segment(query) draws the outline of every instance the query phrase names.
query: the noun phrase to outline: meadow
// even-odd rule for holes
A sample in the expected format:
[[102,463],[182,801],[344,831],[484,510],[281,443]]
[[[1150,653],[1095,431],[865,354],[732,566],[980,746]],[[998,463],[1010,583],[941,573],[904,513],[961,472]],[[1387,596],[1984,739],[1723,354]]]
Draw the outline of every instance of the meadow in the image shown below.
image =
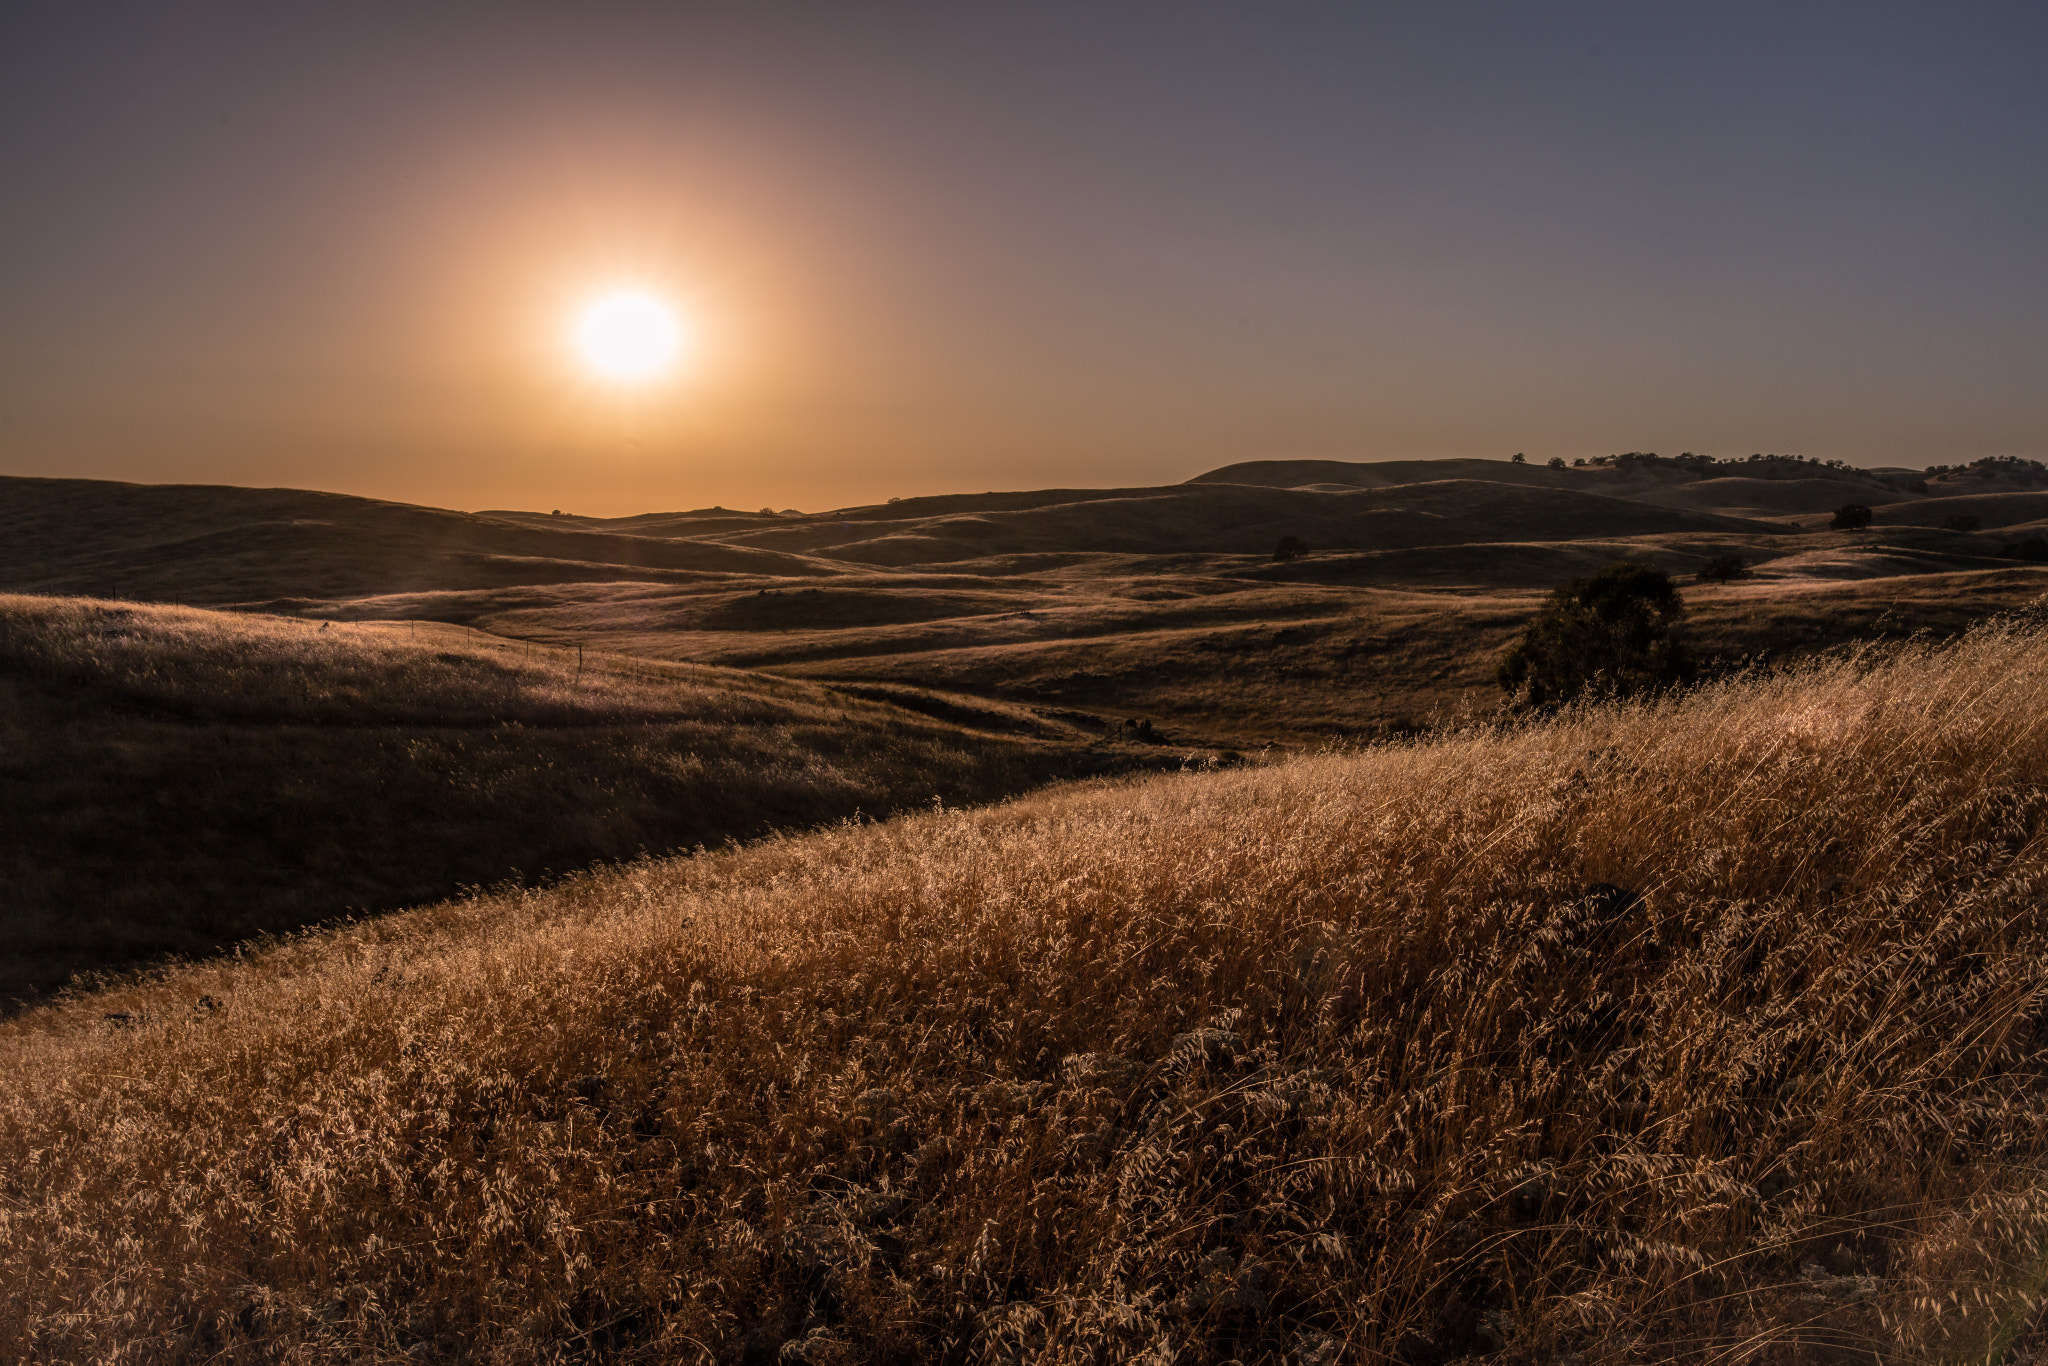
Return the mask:
[[944,809],[622,866],[306,935],[26,1012],[0,1027],[0,1357],[24,1361],[789,1361],[1858,1362],[2031,1361],[2048,1236],[2048,901],[2048,632],[2011,620],[1953,640],[1865,646],[1643,705],[1604,706],[1206,773],[1091,780],[975,810]]
[[[1845,642],[1954,632],[2041,594],[2048,572],[2003,552],[2048,530],[2048,468],[1995,459],[1944,471],[1864,470],[1779,456],[1735,461],[1625,456],[1560,468],[1488,460],[1248,462],[1157,488],[1040,490],[914,497],[821,513],[700,509],[609,518],[506,510],[463,513],[306,491],[0,478],[0,591],[181,603],[329,622],[469,626],[506,640],[801,679],[868,697],[916,698],[925,715],[1002,714],[1024,730],[1074,726],[1095,733],[1141,717],[1185,749],[1291,748],[1409,734],[1480,715],[1497,702],[1491,663],[1552,586],[1626,557],[1686,579],[1729,556],[1749,567],[1738,583],[1687,586],[1702,658],[1789,660]],[[1867,531],[1831,530],[1831,510],[1858,500],[1873,510]],[[1276,561],[1281,537],[1307,542],[1306,553]]]
[[447,623],[357,624],[86,599],[0,595],[0,1003],[48,991],[69,979],[174,955],[213,954],[254,936],[441,899],[463,887],[540,881],[591,865],[932,804],[986,801],[1079,774],[1179,764],[1182,754],[1102,743],[1099,734],[997,707],[937,720],[902,706],[769,675],[517,642]]

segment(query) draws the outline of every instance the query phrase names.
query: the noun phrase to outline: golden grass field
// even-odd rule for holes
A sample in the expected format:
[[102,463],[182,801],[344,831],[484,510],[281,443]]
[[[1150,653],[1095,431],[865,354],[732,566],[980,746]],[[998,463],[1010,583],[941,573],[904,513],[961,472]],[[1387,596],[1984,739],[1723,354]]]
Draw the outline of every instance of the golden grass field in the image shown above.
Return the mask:
[[[1631,557],[1686,578],[1714,556],[1742,555],[1755,571],[1735,584],[1687,586],[1695,653],[1716,673],[1758,659],[1784,664],[1853,641],[1949,636],[2048,589],[2048,570],[1999,555],[2006,541],[2045,527],[2041,472],[1998,466],[1941,474],[1910,494],[1907,473],[1743,461],[1739,478],[1661,466],[1548,469],[1495,461],[1347,462],[1253,462],[1164,488],[952,494],[814,514],[706,509],[607,519],[548,513],[462,513],[305,491],[0,478],[0,602],[0,998],[0,1007],[81,974],[213,951],[253,935],[439,899],[466,885],[533,884],[599,863],[842,819],[1013,795],[1049,780],[1375,741],[1479,722],[1502,705],[1492,664],[1555,583]],[[1870,532],[1827,531],[1825,510],[1847,497],[1877,505]],[[1270,548],[1280,533],[1308,535],[1310,553],[1277,563]],[[1961,512],[1988,529],[1971,534],[1942,525]]]
[[83,599],[0,595],[0,1003],[60,985],[72,974],[130,965],[166,954],[203,954],[319,920],[440,900],[461,887],[557,876],[589,865],[931,804],[985,801],[1079,774],[1178,765],[1184,755],[1157,747],[1105,744],[1099,735],[1010,708],[955,709],[939,720],[902,705],[757,673],[517,642],[442,623],[356,624]]
[[2048,633],[2008,622],[1947,643],[1876,646],[1670,698],[1220,771],[1071,785],[982,810],[944,809],[470,898],[286,942],[30,1012],[0,1029],[0,1358],[24,1361],[726,1361],[1861,1362],[2032,1361],[2048,1239]]

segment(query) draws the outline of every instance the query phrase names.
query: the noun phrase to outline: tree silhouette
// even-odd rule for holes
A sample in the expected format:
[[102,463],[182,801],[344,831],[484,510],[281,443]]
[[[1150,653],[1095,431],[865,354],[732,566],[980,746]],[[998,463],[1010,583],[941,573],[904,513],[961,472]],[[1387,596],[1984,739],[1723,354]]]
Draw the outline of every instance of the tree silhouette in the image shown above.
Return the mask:
[[1520,637],[1498,660],[1496,680],[1523,705],[1551,708],[1583,695],[1626,697],[1654,693],[1689,680],[1694,672],[1681,635],[1684,603],[1668,574],[1647,565],[1626,560],[1558,587]]
[[1307,553],[1308,548],[1304,542],[1294,535],[1288,535],[1281,538],[1272,557],[1275,562],[1286,562]]
[[1830,524],[1831,529],[1852,531],[1861,530],[1869,526],[1873,517],[1872,510],[1866,506],[1851,503],[1844,505],[1837,509]]

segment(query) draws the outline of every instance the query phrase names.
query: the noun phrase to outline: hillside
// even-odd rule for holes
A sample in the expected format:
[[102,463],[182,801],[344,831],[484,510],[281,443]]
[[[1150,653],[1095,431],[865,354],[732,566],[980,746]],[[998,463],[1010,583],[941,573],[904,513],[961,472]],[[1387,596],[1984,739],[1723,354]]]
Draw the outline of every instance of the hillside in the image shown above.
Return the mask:
[[1590,493],[1505,487],[1488,481],[1447,479],[1387,489],[1332,492],[1194,483],[1154,489],[1096,491],[1088,497],[1024,507],[983,506],[918,515],[924,503],[962,500],[906,500],[875,521],[862,520],[872,509],[857,510],[838,523],[750,530],[727,538],[736,544],[823,554],[840,561],[879,565],[934,565],[997,556],[1077,552],[1124,554],[1208,553],[1269,555],[1281,537],[1292,534],[1323,550],[1460,544],[1474,540],[1547,539],[1707,530],[1772,532],[1777,529],[1715,516],[1660,509]]
[[1767,517],[1806,513],[1831,513],[1849,501],[1876,508],[1890,504],[1919,501],[1913,495],[1880,487],[1847,487],[1839,479],[1763,479],[1720,476],[1639,493],[1634,498],[1657,505],[1748,517]]
[[386,910],[453,894],[459,887],[549,876],[613,860],[929,805],[992,800],[1060,777],[1182,762],[1182,752],[1104,743],[1100,732],[1017,708],[949,706],[925,693],[860,697],[805,682],[516,642],[448,626],[349,624],[71,599],[0,597],[0,1001],[61,983],[73,972],[119,966],[165,953],[198,954],[347,913]]
[[1229,772],[1112,782],[596,874],[544,891],[479,897],[281,945],[0,1023],[0,1357],[99,1360],[122,1348],[165,1360],[398,1359],[833,1362],[940,1360],[1398,1361],[2015,1361],[2034,1349],[2048,1135],[2048,637],[2036,628],[1987,628],[1942,651],[1904,645],[1672,701]]
[[194,485],[137,485],[105,481],[0,477],[0,591],[138,598],[210,605],[292,598],[322,599],[372,593],[618,579],[684,580],[707,573],[806,576],[823,571],[800,558],[720,544],[553,526],[319,492]]
[[205,605],[618,580],[692,582],[708,578],[808,578],[861,568],[936,565],[1017,555],[1222,553],[1267,556],[1282,535],[1295,534],[1324,549],[1358,549],[1712,530],[1773,532],[1775,527],[1561,490],[1513,490],[1485,482],[1442,480],[1397,489],[1332,493],[1194,484],[1135,490],[1064,490],[923,499],[808,517],[708,512],[604,521],[528,514],[468,514],[322,493],[201,486],[143,486],[78,480],[0,479],[0,589],[165,599]]
[[[1744,484],[1789,482],[1835,486],[1838,506],[1846,485],[1869,494],[1910,496],[1899,491],[1918,477],[1913,471],[1881,471],[1790,456],[1753,456],[1746,460],[1717,460],[1702,456],[1631,455],[1594,457],[1561,467],[1487,459],[1383,460],[1354,462],[1326,460],[1269,460],[1242,462],[1195,475],[1189,483],[1239,484],[1283,488],[1389,488],[1444,479],[1477,480],[1524,488],[1564,489],[1655,502],[1672,491],[1739,478]],[[2025,478],[2033,473],[1993,461],[1972,465],[1954,478]]]
[[1549,469],[1545,466],[1484,459],[1443,459],[1429,460],[1338,461],[1334,460],[1261,460],[1236,463],[1194,476],[1188,482],[1285,488],[1330,487],[1385,488],[1444,479],[1484,480],[1520,487],[1550,488],[1585,487],[1590,476]]

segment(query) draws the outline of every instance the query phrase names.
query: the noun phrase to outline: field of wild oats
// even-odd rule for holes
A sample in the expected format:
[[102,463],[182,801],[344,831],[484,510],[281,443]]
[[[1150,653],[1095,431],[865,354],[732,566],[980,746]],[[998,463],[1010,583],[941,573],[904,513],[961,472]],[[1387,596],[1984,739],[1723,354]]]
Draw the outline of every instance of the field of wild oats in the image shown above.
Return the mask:
[[0,1027],[0,1358],[27,1361],[1106,1361],[1901,1362],[2027,1359],[2048,1239],[2048,634],[2008,625],[1936,651],[1901,647],[1641,708],[1587,710],[1544,724],[1247,769],[1085,787],[591,875],[551,891],[430,908],[38,1011]]
[[1179,754],[1090,744],[1084,735],[993,733],[984,715],[959,725],[794,679],[519,642],[431,622],[339,623],[155,605],[0,594],[0,1011],[83,973],[125,968],[168,954],[202,956],[263,933],[285,933],[348,913],[414,907],[471,887],[540,879],[575,868],[846,819],[1011,796],[1060,777],[1177,764]]

